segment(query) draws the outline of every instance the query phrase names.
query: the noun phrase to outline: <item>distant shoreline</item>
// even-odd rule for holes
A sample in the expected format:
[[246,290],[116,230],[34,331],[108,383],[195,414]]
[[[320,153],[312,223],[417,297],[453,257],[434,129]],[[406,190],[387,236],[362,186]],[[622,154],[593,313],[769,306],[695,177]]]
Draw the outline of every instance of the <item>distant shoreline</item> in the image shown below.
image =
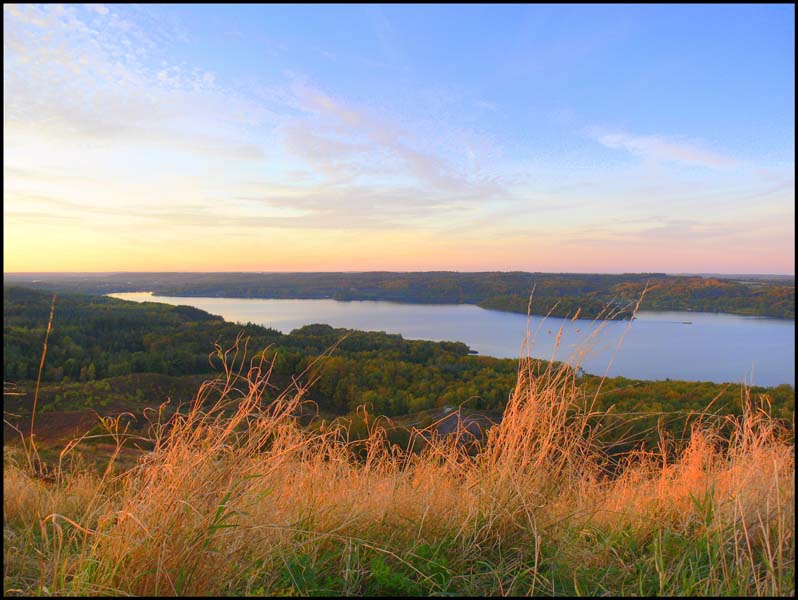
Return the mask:
[[573,318],[628,320],[639,303],[639,310],[667,310],[708,312],[795,319],[795,284],[786,275],[773,280],[764,275],[744,279],[737,275],[719,277],[675,276],[662,273],[614,274],[561,274],[518,272],[461,272],[439,271],[406,273],[374,271],[355,273],[331,272],[299,273],[163,273],[147,272],[104,274],[5,274],[4,283],[56,291],[97,295],[149,290],[156,294],[179,297],[203,297],[362,300],[385,301],[412,304],[472,304],[488,309],[525,314],[531,309],[531,314]]

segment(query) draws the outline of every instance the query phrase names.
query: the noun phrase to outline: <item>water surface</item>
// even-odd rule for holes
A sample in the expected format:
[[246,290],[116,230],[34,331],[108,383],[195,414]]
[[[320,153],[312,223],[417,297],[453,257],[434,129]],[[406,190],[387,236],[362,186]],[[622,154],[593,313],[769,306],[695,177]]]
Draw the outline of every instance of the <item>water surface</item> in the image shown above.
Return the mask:
[[[587,320],[572,321],[556,318],[530,317],[528,326],[532,335],[531,356],[573,361],[581,352],[581,366],[589,373],[653,380],[667,379],[724,382],[745,382],[760,385],[795,384],[795,322],[791,320],[697,312],[640,312],[636,321],[612,321],[599,325]],[[257,299],[155,296],[147,292],[110,294],[114,298],[193,306],[233,322],[250,322],[276,329],[284,333],[310,323],[325,323],[335,327],[400,334],[407,339],[462,341],[480,354],[502,358],[517,358],[521,352],[527,328],[527,317],[520,314],[488,310],[473,305],[405,304],[377,301],[361,301]],[[562,334],[555,352],[556,340],[561,327]]]

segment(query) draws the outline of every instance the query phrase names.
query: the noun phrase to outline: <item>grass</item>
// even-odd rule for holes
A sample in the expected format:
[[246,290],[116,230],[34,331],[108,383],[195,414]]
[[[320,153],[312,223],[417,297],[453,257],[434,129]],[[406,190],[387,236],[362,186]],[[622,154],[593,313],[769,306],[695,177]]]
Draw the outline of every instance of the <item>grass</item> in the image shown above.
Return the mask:
[[68,444],[46,480],[30,455],[35,445],[4,449],[4,594],[11,595],[723,595],[794,596],[794,443],[790,427],[770,416],[766,406],[755,406],[743,389],[743,416],[698,419],[683,441],[662,440],[659,449],[629,452],[620,465],[609,460],[600,431],[602,415],[592,412],[592,399],[579,387],[573,368],[554,366],[537,377],[530,359],[520,359],[518,381],[502,418],[475,451],[471,434],[463,428],[448,437],[414,429],[410,436],[424,439],[422,452],[410,452],[389,443],[381,421],[364,414],[370,435],[351,441],[346,428],[333,424],[304,427],[297,417],[307,390],[298,384],[267,404],[263,399],[272,366],[261,358],[244,362],[238,345],[227,351],[216,348],[223,374],[201,386],[191,404],[169,417],[164,411],[150,415],[149,446],[133,468],[118,469],[114,466],[129,436],[120,419],[100,422],[113,450],[105,469],[98,471],[71,459],[79,444]]

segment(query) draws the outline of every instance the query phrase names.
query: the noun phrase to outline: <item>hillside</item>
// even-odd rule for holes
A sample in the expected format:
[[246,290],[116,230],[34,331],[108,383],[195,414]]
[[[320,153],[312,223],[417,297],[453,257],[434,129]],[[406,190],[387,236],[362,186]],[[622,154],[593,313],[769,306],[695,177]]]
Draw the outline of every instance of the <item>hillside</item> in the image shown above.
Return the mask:
[[[131,291],[151,291],[160,295],[259,298],[331,298],[339,300],[377,300],[412,303],[437,303],[474,304],[490,309],[526,313],[528,308],[536,315],[573,316],[581,307],[580,318],[628,318],[647,284],[648,290],[640,306],[640,310],[686,310],[795,318],[795,281],[753,279],[745,280],[692,276],[671,276],[659,273],[614,275],[511,272],[460,273],[456,272],[422,272],[412,273],[366,272],[362,273],[138,273],[5,275],[6,283],[48,290],[94,294]],[[533,300],[530,308],[529,297],[534,288]]]
[[[346,423],[302,422],[303,387],[290,388],[269,402],[270,375],[259,368],[241,372],[241,360],[231,357],[224,375],[199,387],[195,402],[172,417],[154,413],[149,430],[132,434],[123,418],[103,420],[87,441],[104,440],[107,459],[90,469],[72,445],[65,445],[50,468],[41,466],[41,453],[31,445],[4,449],[4,591],[24,595],[378,595],[634,595],[794,595],[794,437],[783,422],[771,417],[765,404],[745,394],[742,414],[738,418],[701,414],[684,439],[660,432],[657,451],[634,450],[613,458],[614,445],[597,432],[605,414],[597,414],[569,368],[540,372],[524,360],[500,421],[475,448],[469,423],[452,427],[448,436],[436,435],[433,427],[411,429],[406,449],[386,442],[385,422],[372,418],[357,436]],[[139,448],[140,456],[130,456],[129,440]]]
[[4,297],[4,591],[24,595],[409,595],[582,594],[588,591],[626,595],[794,594],[794,388],[746,388],[703,383],[606,380],[599,393],[599,378],[535,359],[503,360],[470,355],[464,344],[409,341],[395,335],[310,325],[286,335],[256,325],[237,326],[195,309],[71,294],[57,296],[34,426],[31,422],[37,367],[53,298],[39,291],[7,286]]
[[[109,416],[131,411],[137,415],[171,397],[170,410],[191,399],[200,381],[219,375],[220,359],[209,360],[216,348],[231,348],[240,334],[250,340],[242,357],[249,361],[261,352],[271,362],[271,387],[263,393],[270,399],[297,381],[309,386],[306,395],[319,413],[329,419],[345,416],[358,422],[358,407],[365,405],[371,413],[414,423],[413,415],[453,407],[485,414],[502,413],[517,378],[518,361],[471,355],[463,343],[404,340],[400,335],[335,329],[325,325],[309,325],[286,334],[256,325],[238,326],[192,307],[128,302],[105,297],[65,294],[57,297],[38,403],[40,414],[92,411]],[[691,412],[700,411],[714,399],[713,408],[722,414],[740,414],[739,386],[704,382],[640,381],[619,377],[605,380],[595,401],[597,410],[614,406],[610,430],[629,442],[645,439],[655,443],[658,422],[674,435],[682,435]],[[5,396],[4,406],[21,424],[30,411],[52,297],[40,291],[6,286],[4,297],[4,381],[13,384],[14,395]],[[772,388],[755,387],[750,390],[755,397],[768,396],[776,416],[790,420],[794,412],[794,388],[785,385]],[[581,373],[579,383],[587,391],[599,389],[600,377]],[[546,361],[534,360],[535,369],[542,373],[549,367]]]

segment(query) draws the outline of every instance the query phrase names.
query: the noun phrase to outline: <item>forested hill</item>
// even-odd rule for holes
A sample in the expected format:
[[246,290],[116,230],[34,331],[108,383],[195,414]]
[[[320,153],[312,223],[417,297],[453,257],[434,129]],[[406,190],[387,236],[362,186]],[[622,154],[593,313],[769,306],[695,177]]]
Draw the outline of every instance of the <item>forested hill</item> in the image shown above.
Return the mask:
[[609,275],[605,274],[564,274],[513,272],[422,272],[406,273],[384,272],[357,273],[121,273],[87,274],[5,274],[5,282],[40,289],[95,294],[132,291],[151,291],[159,295],[297,299],[378,300],[411,303],[468,303],[491,309],[527,313],[530,292],[534,289],[531,313],[558,316],[572,316],[581,308],[580,317],[593,319],[601,313],[612,318],[627,318],[648,283],[648,290],[640,306],[640,310],[687,310],[791,318],[795,317],[795,280],[750,278],[737,280],[726,277],[674,276],[658,273]]
[[[38,408],[48,414],[95,410],[112,414],[157,406],[169,396],[175,405],[190,400],[199,381],[218,374],[219,362],[213,368],[207,359],[216,344],[228,349],[241,331],[250,338],[247,358],[266,349],[266,357],[275,358],[272,381],[276,393],[287,387],[312,363],[319,378],[310,389],[310,397],[325,415],[352,415],[358,406],[368,405],[371,413],[395,416],[460,406],[500,414],[516,382],[518,361],[471,355],[464,343],[405,340],[400,335],[335,329],[326,325],[307,325],[288,334],[255,325],[236,325],[192,307],[122,301],[106,297],[61,294],[57,295]],[[740,386],[702,382],[638,381],[619,377],[605,380],[596,409],[615,405],[612,420],[656,441],[656,425],[663,412],[678,411],[679,415],[666,419],[666,426],[676,435],[684,431],[684,415],[713,403],[714,411],[740,411]],[[51,294],[18,287],[4,287],[3,354],[4,381],[15,391],[4,398],[4,410],[19,414],[29,413],[51,305]],[[794,387],[784,385],[773,388],[752,388],[752,393],[769,395],[775,415],[790,420],[794,414]],[[589,389],[595,389],[600,378],[585,374],[579,380]],[[335,346],[331,355],[320,361],[315,360]],[[548,363],[538,360],[538,368],[545,369]]]

